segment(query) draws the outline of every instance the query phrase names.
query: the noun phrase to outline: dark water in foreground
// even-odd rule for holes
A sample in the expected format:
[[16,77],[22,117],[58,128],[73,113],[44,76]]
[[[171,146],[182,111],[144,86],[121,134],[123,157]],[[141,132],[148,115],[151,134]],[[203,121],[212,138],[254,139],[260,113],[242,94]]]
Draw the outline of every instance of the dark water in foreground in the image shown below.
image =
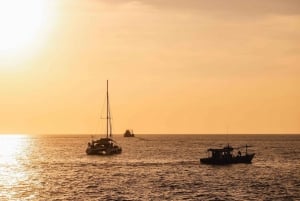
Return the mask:
[[[85,151],[86,145],[91,136],[81,136],[0,136],[0,200],[300,200],[300,135],[231,135],[227,136],[205,135],[142,135],[135,138],[124,138],[116,135],[116,139],[122,146],[124,152],[120,155],[107,157],[95,156],[86,156]],[[205,150],[209,147],[217,147],[226,145],[229,140],[233,147],[248,144],[254,146],[248,151],[257,153],[252,164],[240,164],[225,166],[211,166],[199,164],[199,158],[207,156]]]

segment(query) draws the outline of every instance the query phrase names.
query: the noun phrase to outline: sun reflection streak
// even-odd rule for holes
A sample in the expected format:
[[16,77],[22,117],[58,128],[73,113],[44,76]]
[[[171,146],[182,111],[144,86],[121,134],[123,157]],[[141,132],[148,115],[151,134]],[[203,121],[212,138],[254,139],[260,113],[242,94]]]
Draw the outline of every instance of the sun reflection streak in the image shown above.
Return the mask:
[[28,137],[24,135],[0,135],[0,164],[7,164],[5,165],[16,164],[17,162],[17,157],[22,151],[25,145],[24,143],[26,143],[26,140],[23,140],[27,138]]
[[28,136],[24,135],[0,135],[0,190],[1,188],[0,197],[0,201],[2,198],[7,199],[13,199],[18,192],[18,186],[23,183],[27,181],[29,176],[26,170],[23,166],[24,161],[26,161],[26,154],[27,154],[26,150],[28,146]]

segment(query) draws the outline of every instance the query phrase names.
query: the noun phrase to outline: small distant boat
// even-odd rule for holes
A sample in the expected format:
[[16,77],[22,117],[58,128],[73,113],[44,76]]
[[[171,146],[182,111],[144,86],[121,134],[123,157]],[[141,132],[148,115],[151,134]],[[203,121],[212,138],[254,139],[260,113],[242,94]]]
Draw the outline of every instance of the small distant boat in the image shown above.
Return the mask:
[[88,142],[88,146],[86,150],[86,154],[89,155],[108,155],[119,154],[123,151],[122,150],[121,146],[118,145],[116,141],[112,139],[112,130],[111,121],[109,104],[108,87],[108,80],[107,83],[107,114],[106,118],[107,122],[107,131],[106,136],[105,138],[101,138],[98,140],[93,140],[90,142]]
[[133,130],[131,130],[127,129],[124,134],[124,137],[135,137],[134,132],[133,134]]
[[[231,164],[242,163],[251,163],[252,160],[255,154],[255,153],[248,154],[247,149],[249,146],[246,145],[245,147],[246,149],[244,154],[241,153],[241,151],[237,151],[239,152],[235,155],[233,153],[234,148],[228,145],[221,149],[213,149],[211,148],[206,151],[209,153],[209,157],[200,159],[200,163],[206,164],[221,165]],[[239,150],[241,148],[235,148]]]

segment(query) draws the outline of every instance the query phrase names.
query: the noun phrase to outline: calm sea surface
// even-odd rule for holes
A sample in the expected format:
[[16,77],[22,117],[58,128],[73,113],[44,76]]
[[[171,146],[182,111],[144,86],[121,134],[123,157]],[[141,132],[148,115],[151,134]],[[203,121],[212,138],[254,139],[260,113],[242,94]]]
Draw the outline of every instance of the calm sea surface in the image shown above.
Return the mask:
[[[300,200],[300,135],[164,135],[141,135],[134,138],[124,138],[120,136],[115,137],[124,150],[122,154],[108,157],[98,156],[89,156],[85,155],[85,149],[90,138],[87,134],[79,136],[0,136],[0,200],[150,200]],[[223,147],[228,141],[233,147],[247,144],[253,146],[248,151],[256,153],[252,164],[240,164],[225,166],[215,166],[203,165],[199,163],[199,158],[207,156],[206,149],[210,147]]]

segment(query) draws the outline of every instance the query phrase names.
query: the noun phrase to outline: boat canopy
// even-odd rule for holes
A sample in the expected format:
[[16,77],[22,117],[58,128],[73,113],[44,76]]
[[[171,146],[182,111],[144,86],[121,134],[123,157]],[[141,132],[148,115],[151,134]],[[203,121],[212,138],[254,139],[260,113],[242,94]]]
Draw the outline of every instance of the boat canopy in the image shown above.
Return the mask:
[[206,151],[210,152],[229,152],[233,151],[233,148],[232,147],[228,145],[228,146],[225,147],[221,149],[213,149],[211,148]]

